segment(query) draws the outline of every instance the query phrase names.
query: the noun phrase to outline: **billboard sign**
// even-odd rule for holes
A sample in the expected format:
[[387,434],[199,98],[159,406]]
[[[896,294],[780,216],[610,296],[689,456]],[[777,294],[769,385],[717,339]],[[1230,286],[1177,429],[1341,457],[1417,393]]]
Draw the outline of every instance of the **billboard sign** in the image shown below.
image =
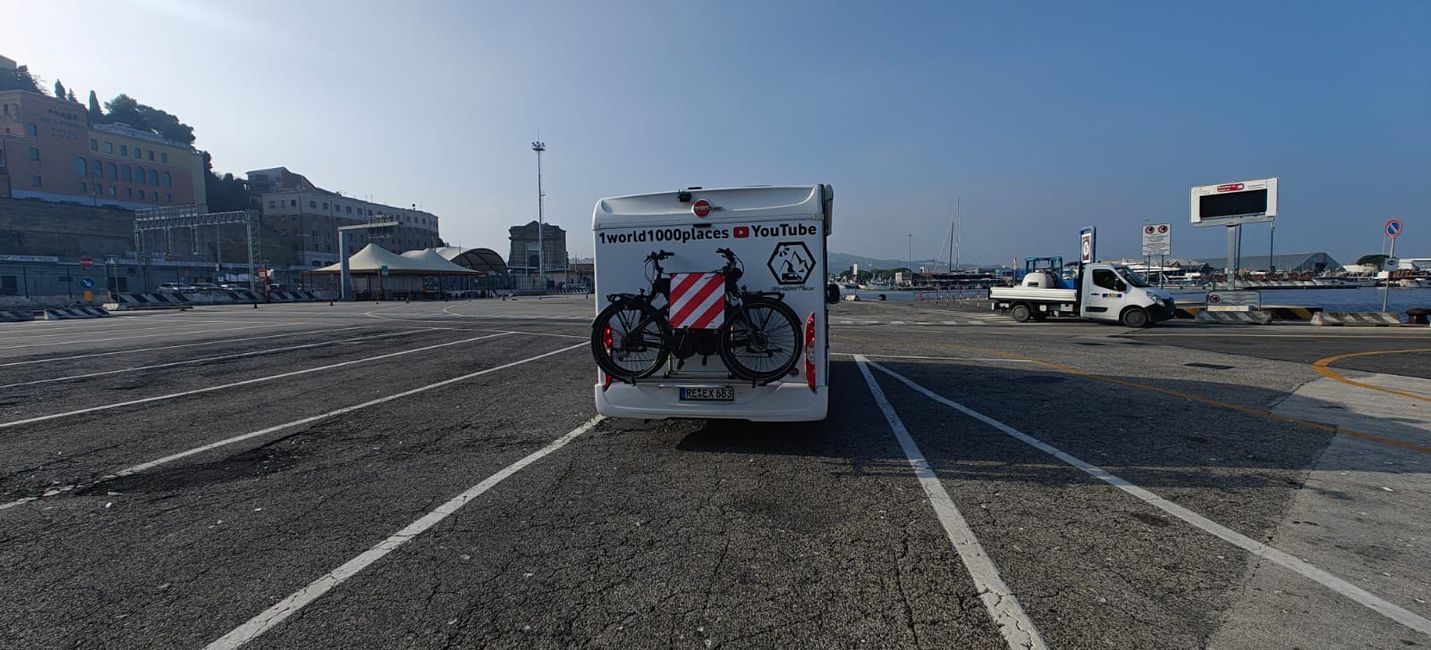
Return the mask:
[[1080,235],[1080,262],[1085,263],[1090,263],[1096,261],[1096,229],[1092,227],[1086,227],[1081,230]]
[[1190,203],[1191,225],[1196,226],[1228,226],[1246,223],[1268,222],[1273,220],[1277,214],[1278,196],[1278,178],[1267,178],[1200,186],[1191,188]]
[[1145,224],[1142,229],[1142,255],[1147,256],[1160,256],[1171,255],[1170,224]]

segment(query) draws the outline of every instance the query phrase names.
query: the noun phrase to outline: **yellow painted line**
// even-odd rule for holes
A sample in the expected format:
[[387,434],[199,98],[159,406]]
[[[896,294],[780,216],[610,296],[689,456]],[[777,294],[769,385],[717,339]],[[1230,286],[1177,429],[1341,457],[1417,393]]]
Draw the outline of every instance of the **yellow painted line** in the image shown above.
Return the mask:
[[[1192,401],[1217,408],[1254,416],[1334,434],[1340,434],[1367,441],[1416,452],[1431,455],[1431,447],[1390,437],[1293,417],[1276,414],[1266,410],[1222,401],[1171,389],[1139,383],[1114,377],[1095,374],[1067,365],[1008,352],[997,353],[1013,359],[1023,359],[1070,374],[1093,380],[1132,388]],[[990,350],[971,348],[957,344],[943,343],[948,347],[990,355]],[[883,355],[864,353],[870,357],[878,357]]]
[[1313,363],[1314,369],[1322,375],[1337,382],[1366,389],[1395,395],[1421,401],[1431,401],[1431,396],[1383,387],[1353,380],[1341,375],[1331,368],[1330,364],[1342,359],[1366,356],[1389,354],[1431,352],[1431,348],[1420,348],[1416,349],[1384,350],[1353,353],[1331,356],[1320,359]]

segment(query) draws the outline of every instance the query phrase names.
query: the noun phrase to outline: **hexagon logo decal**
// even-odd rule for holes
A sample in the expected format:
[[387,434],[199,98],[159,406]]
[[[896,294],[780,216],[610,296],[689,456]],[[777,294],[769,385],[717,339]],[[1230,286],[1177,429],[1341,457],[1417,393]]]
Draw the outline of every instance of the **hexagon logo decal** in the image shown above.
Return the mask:
[[779,285],[804,285],[815,268],[815,258],[804,242],[795,241],[778,243],[767,263],[769,269]]

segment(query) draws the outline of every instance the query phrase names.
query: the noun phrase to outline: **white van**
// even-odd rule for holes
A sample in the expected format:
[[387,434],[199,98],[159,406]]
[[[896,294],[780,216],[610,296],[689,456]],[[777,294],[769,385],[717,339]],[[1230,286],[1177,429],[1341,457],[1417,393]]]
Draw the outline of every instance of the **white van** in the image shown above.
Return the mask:
[[594,400],[600,415],[648,419],[677,418],[724,418],[763,421],[811,421],[826,417],[828,398],[827,303],[838,299],[838,287],[827,287],[826,242],[831,230],[833,191],[828,185],[687,190],[601,199],[593,212],[596,311],[590,348],[599,368]]

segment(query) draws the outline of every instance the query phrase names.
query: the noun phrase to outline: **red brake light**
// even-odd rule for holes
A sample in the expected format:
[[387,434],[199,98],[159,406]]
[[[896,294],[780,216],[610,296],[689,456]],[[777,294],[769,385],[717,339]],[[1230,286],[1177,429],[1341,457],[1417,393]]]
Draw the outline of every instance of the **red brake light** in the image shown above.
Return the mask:
[[614,345],[612,331],[609,326],[603,329],[603,344],[606,350],[609,351],[613,349]]
[[811,313],[807,319],[805,328],[806,368],[806,375],[807,385],[812,391],[816,390],[817,380],[817,368],[814,361],[816,334],[816,323],[815,314]]

